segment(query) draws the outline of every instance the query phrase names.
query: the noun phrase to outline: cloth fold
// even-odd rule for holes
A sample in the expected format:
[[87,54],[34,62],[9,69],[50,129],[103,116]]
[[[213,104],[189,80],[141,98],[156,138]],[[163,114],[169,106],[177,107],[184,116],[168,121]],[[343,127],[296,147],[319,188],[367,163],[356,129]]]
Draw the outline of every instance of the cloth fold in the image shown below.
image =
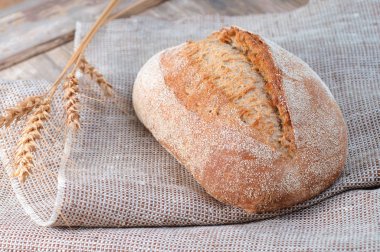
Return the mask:
[[[322,251],[327,248],[342,249],[380,250],[379,203],[379,190],[356,190],[362,188],[371,188],[380,186],[380,95],[379,78],[380,52],[379,3],[375,1],[339,1],[312,1],[306,6],[289,13],[236,17],[206,16],[174,21],[143,17],[114,21],[102,28],[91,43],[86,53],[87,60],[97,67],[115,87],[116,97],[111,100],[105,99],[95,84],[82,76],[80,97],[82,129],[76,136],[65,130],[60,89],[53,103],[52,119],[46,124],[45,139],[41,142],[33,175],[23,186],[15,180],[10,180],[5,172],[11,173],[12,154],[21,129],[20,125],[4,133],[0,143],[2,167],[0,199],[3,204],[0,208],[0,248],[12,248],[16,250],[41,248],[50,251],[59,247],[70,250],[86,249],[113,250],[146,250],[152,248],[159,251],[178,250],[252,250],[265,246],[266,250],[307,249]],[[304,60],[317,72],[330,89],[342,110],[349,129],[349,156],[343,174],[333,186],[317,197],[294,207],[274,213],[249,215],[239,209],[221,204],[208,195],[182,166],[156,142],[134,115],[131,98],[132,86],[138,70],[150,56],[161,50],[188,40],[202,38],[226,25],[235,25],[267,37]],[[45,81],[0,81],[1,109],[11,106],[21,97],[46,91],[50,84]],[[81,23],[77,25],[76,44],[89,28],[89,24]],[[41,228],[37,226],[114,227],[109,229],[101,228]],[[240,224],[270,217],[274,218],[246,224]],[[122,230],[116,227],[136,227]],[[136,228],[149,226],[163,228]],[[222,226],[204,226],[217,224]]]

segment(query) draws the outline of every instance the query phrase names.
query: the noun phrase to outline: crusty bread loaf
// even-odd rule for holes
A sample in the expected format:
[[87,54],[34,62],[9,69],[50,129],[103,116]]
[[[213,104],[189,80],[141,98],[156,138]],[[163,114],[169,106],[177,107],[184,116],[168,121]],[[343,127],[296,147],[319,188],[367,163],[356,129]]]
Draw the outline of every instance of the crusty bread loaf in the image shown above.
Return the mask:
[[186,43],[159,53],[150,59],[138,74],[133,91],[133,104],[138,117],[158,141],[184,165],[207,192],[219,201],[242,208],[249,212],[266,212],[288,207],[311,198],[329,187],[337,178],[343,169],[347,151],[347,129],[341,112],[330,92],[319,77],[301,60],[275,44],[260,37],[235,27],[230,27],[214,33],[204,40]]

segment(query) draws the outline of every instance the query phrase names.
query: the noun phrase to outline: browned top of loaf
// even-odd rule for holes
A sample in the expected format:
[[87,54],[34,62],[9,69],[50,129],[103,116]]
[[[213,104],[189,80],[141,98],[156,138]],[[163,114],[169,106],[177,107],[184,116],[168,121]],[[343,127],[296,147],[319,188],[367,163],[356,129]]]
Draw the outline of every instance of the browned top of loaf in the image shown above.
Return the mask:
[[[227,107],[237,111],[234,119],[252,128],[257,139],[288,156],[294,152],[295,148],[294,135],[282,88],[280,71],[275,65],[266,44],[259,37],[233,27],[229,29],[223,29],[198,42],[188,42],[177,55],[187,59],[187,65],[197,69],[198,74],[202,78],[195,78],[187,73],[182,71],[166,76],[165,81],[172,89],[181,102],[185,105],[187,109],[196,112],[206,120],[212,120],[223,113],[230,113],[228,109],[220,109]],[[163,67],[169,68],[173,61],[162,59]]]

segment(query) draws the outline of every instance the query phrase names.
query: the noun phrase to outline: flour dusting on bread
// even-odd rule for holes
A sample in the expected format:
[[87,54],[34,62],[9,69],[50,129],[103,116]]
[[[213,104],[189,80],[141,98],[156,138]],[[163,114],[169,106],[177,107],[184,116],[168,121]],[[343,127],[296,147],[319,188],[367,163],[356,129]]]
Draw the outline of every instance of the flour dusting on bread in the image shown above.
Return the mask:
[[222,29],[204,40],[186,43],[174,48],[168,49],[154,56],[146,63],[137,76],[133,92],[133,102],[137,116],[160,143],[188,169],[203,188],[212,196],[222,202],[242,208],[248,212],[266,212],[288,207],[311,198],[323,191],[337,179],[343,168],[347,152],[347,129],[340,110],[327,88],[315,73],[306,63],[275,44],[247,31],[234,27]]

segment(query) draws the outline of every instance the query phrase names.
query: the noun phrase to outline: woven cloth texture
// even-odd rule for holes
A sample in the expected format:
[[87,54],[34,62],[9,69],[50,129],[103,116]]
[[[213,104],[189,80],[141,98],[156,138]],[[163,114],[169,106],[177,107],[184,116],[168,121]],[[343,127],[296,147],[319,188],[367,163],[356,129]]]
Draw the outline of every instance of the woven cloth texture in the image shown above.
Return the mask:
[[[36,168],[28,181],[21,186],[16,179],[9,180],[14,147],[21,131],[20,125],[2,133],[1,144],[2,167],[0,197],[0,249],[30,250],[39,248],[43,251],[91,249],[102,250],[197,250],[217,251],[224,250],[312,250],[339,249],[380,250],[379,203],[380,189],[374,189],[380,185],[380,69],[380,3],[376,1],[340,1],[312,1],[306,6],[288,13],[238,17],[197,17],[176,21],[172,21],[143,17],[114,21],[100,30],[86,52],[86,58],[97,67],[115,87],[116,97],[110,101],[103,97],[94,83],[85,78],[81,79],[81,111],[82,129],[75,137],[65,130],[61,96],[61,90],[53,103],[53,111],[57,111],[47,125],[37,156]],[[221,204],[205,193],[186,170],[156,142],[134,115],[131,98],[132,85],[139,69],[155,52],[191,39],[199,39],[226,25],[236,25],[269,38],[305,61],[318,73],[330,89],[342,110],[349,129],[349,156],[343,174],[333,186],[316,198],[291,208],[271,214],[249,215],[239,209]],[[46,91],[50,84],[45,81],[0,81],[1,109],[11,106],[21,97]],[[76,45],[88,29],[90,24],[79,24],[77,28]],[[38,226],[66,226],[83,228],[44,228]],[[213,224],[225,224],[220,226],[204,226]]]

